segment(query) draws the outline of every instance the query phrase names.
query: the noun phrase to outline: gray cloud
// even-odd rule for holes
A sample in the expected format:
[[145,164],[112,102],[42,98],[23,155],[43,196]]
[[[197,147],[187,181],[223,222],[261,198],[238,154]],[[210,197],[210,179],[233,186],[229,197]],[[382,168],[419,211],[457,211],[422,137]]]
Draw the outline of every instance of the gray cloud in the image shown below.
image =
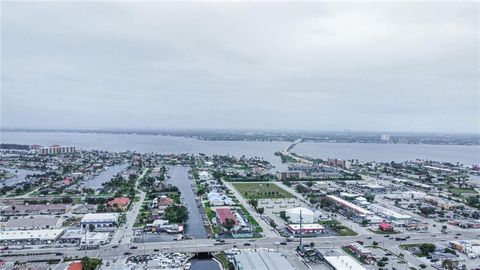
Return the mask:
[[118,2],[2,2],[1,35],[2,68],[1,121],[3,127],[59,127],[74,128],[97,127],[164,128],[186,127],[223,128],[333,129],[480,132],[479,61],[479,2],[449,2],[331,3],[327,2],[273,3],[234,2],[228,3]]

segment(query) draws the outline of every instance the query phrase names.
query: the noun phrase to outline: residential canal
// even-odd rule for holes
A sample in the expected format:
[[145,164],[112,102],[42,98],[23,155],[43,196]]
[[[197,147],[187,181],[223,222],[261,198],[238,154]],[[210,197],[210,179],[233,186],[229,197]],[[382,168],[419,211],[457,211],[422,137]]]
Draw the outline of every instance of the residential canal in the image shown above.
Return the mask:
[[191,179],[189,179],[188,175],[189,167],[179,166],[170,166],[167,174],[171,177],[167,181],[171,184],[178,187],[179,191],[181,192],[181,196],[187,207],[189,212],[189,218],[187,222],[185,233],[186,236],[196,238],[196,239],[203,238],[207,238],[207,235],[200,212],[197,206],[196,197],[193,191],[192,186],[195,182]]
[[93,178],[89,180],[85,181],[85,187],[87,188],[98,189],[102,188],[102,184],[109,181],[114,176],[127,168],[127,164],[122,164],[120,165],[115,165],[110,167]]
[[28,175],[41,174],[44,172],[38,171],[29,170],[21,169],[15,169],[4,167],[0,167],[1,170],[5,170],[10,172],[15,175],[14,176],[9,178],[2,181],[0,181],[0,187],[1,185],[10,186],[14,186],[23,182],[27,182],[26,178],[27,176]]
[[218,262],[212,259],[199,259],[195,258],[189,261],[191,264],[191,270],[221,270],[221,269]]

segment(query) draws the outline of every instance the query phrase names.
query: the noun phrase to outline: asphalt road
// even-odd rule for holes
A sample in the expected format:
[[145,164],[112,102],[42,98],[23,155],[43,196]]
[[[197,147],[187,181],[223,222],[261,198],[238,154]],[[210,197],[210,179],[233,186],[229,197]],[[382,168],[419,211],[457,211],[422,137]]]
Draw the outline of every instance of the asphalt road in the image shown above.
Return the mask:
[[[114,244],[107,245],[95,250],[87,250],[87,256],[99,256],[106,260],[124,256],[124,252],[129,252],[133,255],[151,254],[161,252],[190,252],[188,253],[221,251],[232,248],[236,245],[239,248],[269,248],[283,250],[293,250],[298,244],[298,242],[288,242],[286,246],[277,244],[285,239],[277,236],[273,237],[258,239],[254,241],[246,239],[244,240],[236,239],[225,243],[219,244],[213,239],[197,239],[167,242],[161,242],[140,244],[136,245],[138,249],[130,249],[134,245],[130,243],[116,244],[117,248],[113,248]],[[406,242],[400,242],[381,235],[373,235],[370,240],[363,236],[339,237],[338,236],[309,238],[304,239],[304,243],[308,243],[313,242],[317,248],[338,248],[356,241],[363,241],[368,245],[375,241],[385,248],[392,248],[398,251],[398,245]],[[54,253],[60,252],[64,255],[73,257],[77,256],[80,257],[84,256],[84,250],[80,250],[76,248],[64,248],[60,250],[56,248],[50,249],[37,249],[9,250],[3,253],[2,259],[9,261],[25,260],[28,254],[28,260],[43,260],[53,258],[61,258]],[[426,242],[431,243],[441,243],[456,239],[454,234],[438,235],[412,233],[410,234],[402,234],[402,236],[411,236],[408,240],[408,244],[422,243]],[[461,238],[472,239],[476,239],[478,232],[472,231],[464,231]],[[407,251],[403,251],[407,259],[414,264],[423,262],[415,257],[410,258]]]

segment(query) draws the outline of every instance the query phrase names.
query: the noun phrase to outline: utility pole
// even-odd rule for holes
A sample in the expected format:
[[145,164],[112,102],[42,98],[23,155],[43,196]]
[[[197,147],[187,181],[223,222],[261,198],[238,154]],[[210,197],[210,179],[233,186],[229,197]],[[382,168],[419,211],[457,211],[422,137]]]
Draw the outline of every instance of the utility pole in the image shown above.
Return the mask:
[[302,210],[300,210],[300,243],[299,241],[300,248],[303,248],[303,237],[302,222],[303,218],[302,217]]
[[145,257],[145,241],[144,236],[144,232],[142,229],[142,235],[143,249],[143,254]]
[[86,225],[84,229],[85,233],[85,237],[84,248],[84,255],[85,253],[84,257],[87,257],[87,249],[86,251],[87,243],[87,230]]

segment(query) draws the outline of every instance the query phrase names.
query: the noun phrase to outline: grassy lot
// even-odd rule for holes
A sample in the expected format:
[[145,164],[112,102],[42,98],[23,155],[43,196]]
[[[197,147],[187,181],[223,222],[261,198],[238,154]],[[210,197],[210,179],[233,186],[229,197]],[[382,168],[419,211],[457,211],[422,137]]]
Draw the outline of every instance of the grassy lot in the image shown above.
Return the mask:
[[221,263],[223,267],[223,269],[228,269],[229,261],[226,256],[224,252],[220,252],[220,253],[213,256],[216,258],[220,263],[221,261]]
[[449,188],[448,191],[452,193],[477,193],[474,189],[460,188]]
[[333,221],[321,221],[319,222],[320,224],[330,228],[334,231],[336,232],[337,236],[354,236],[358,235],[358,233],[343,225],[339,222],[335,220],[331,220]]
[[420,252],[416,253],[411,252],[413,253],[412,254],[418,257],[425,257],[429,256],[430,253],[434,251],[436,247],[434,244],[430,243],[424,243],[420,244],[401,244],[400,247],[401,248],[405,250],[412,251],[409,249],[416,247],[420,249]]
[[241,193],[244,198],[251,199],[260,199],[283,198],[293,198],[293,195],[273,183],[255,183],[232,183],[233,186]]
[[355,236],[359,234],[349,228],[344,226],[338,226],[336,230],[337,234],[337,236]]
[[262,228],[255,219],[256,218],[253,218],[243,205],[240,205],[240,207],[244,215],[247,219],[254,227],[256,232],[258,233],[263,232],[263,230]]

